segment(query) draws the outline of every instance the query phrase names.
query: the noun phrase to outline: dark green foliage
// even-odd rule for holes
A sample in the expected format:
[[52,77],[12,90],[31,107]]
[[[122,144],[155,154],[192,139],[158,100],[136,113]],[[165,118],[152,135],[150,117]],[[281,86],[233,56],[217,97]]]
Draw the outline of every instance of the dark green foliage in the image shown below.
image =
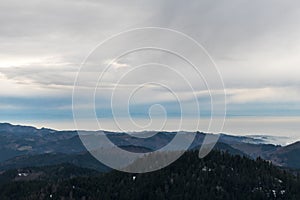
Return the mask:
[[51,165],[57,165],[65,163],[70,163],[70,164],[78,166],[78,167],[94,169],[103,172],[111,170],[106,166],[97,161],[89,152],[82,152],[84,153],[72,154],[52,153],[33,155],[25,155],[19,156],[4,162],[0,163],[0,170],[4,170],[20,168],[31,167],[41,167]]
[[[277,168],[270,163],[259,158],[256,160],[252,160],[246,157],[237,156],[233,156],[225,152],[213,151],[203,159],[198,159],[198,151],[190,151],[185,153],[181,158],[171,165],[161,170],[155,172],[140,174],[132,174],[115,171],[110,172],[93,176],[72,178],[70,179],[54,180],[46,182],[42,180],[22,182],[18,181],[3,185],[0,189],[0,193],[1,199],[49,199],[51,194],[53,199],[128,199],[132,200],[137,199],[176,199],[199,199],[203,200],[208,199],[232,200],[237,199],[247,200],[254,199],[300,199],[300,181],[298,177],[293,175],[286,171]],[[133,176],[137,177],[133,181]]]
[[[64,180],[73,178],[77,177],[92,176],[98,175],[99,173],[98,171],[91,169],[83,168],[67,163],[63,163],[65,164],[47,166],[41,167],[31,167],[16,169],[7,170],[0,175],[0,185],[6,184],[6,183],[14,181],[23,181],[36,180],[55,181]],[[23,175],[26,174],[26,176]]]

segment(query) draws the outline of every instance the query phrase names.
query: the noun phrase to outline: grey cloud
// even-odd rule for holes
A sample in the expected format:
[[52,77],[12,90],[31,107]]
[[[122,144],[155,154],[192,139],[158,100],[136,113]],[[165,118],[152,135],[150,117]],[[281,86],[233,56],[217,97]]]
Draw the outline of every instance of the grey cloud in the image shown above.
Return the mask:
[[[1,2],[0,11],[0,62],[7,57],[55,57],[53,66],[42,63],[36,64],[28,63],[28,66],[0,68],[0,73],[4,74],[8,79],[23,83],[27,80],[48,87],[52,85],[62,86],[72,86],[80,63],[97,44],[113,34],[131,28],[147,26],[158,26],[170,28],[181,31],[188,34],[204,45],[218,65],[223,76],[227,88],[258,88],[287,86],[296,87],[300,84],[298,76],[300,60],[299,56],[300,36],[300,28],[299,24],[300,12],[299,1],[274,1],[268,0],[258,1],[234,0],[229,2],[225,1],[214,1],[208,0],[184,2],[180,1],[136,1],[132,3],[125,1],[114,3],[110,1],[83,0],[67,1],[54,0],[48,1],[29,0],[22,4],[18,1],[10,1],[6,0]],[[56,66],[54,62],[76,63],[72,66],[66,65]],[[124,41],[120,45],[127,47],[131,41]],[[129,59],[123,64],[131,64]],[[194,52],[190,52],[191,55],[196,56]],[[174,46],[178,45],[175,39]],[[143,77],[137,77],[139,81]],[[179,44],[184,48],[184,44]]]

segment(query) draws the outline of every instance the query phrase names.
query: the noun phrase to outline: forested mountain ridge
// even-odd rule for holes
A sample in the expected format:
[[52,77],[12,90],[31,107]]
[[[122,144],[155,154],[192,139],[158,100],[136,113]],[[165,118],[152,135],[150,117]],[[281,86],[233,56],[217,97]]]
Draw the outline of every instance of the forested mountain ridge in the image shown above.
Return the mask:
[[169,166],[158,171],[141,174],[133,174],[115,171],[85,177],[79,176],[75,178],[67,179],[21,181],[13,181],[0,187],[0,193],[1,199],[108,199],[210,199],[228,199],[232,200],[237,199],[245,200],[249,199],[300,199],[300,181],[299,177],[276,167],[269,162],[259,158],[254,160],[238,155],[234,156],[226,152],[214,151],[203,159],[198,159],[198,151],[191,151],[187,152],[179,159]]

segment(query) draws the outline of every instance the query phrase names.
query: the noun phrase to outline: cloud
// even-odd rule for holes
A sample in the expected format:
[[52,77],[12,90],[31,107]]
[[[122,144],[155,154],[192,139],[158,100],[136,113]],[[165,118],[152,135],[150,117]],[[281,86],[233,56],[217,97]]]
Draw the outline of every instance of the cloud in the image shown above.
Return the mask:
[[282,87],[274,87],[272,88],[268,87],[266,88],[253,88],[237,89],[227,90],[228,98],[228,102],[231,103],[253,103],[271,102],[269,103],[280,102],[291,103],[300,101],[300,88]]
[[[253,108],[268,104],[281,106],[284,104],[288,114],[290,109],[295,108],[294,104],[300,100],[299,80],[300,68],[300,28],[299,24],[300,12],[300,7],[296,1],[244,1],[218,2],[207,0],[183,2],[179,1],[137,1],[130,3],[126,1],[118,2],[89,0],[61,1],[57,0],[47,1],[29,0],[24,4],[14,0],[3,0],[0,7],[0,98],[14,98],[18,97],[20,101],[6,102],[0,109],[6,106],[19,108],[21,101],[27,102],[23,107],[33,108],[23,97],[48,97],[54,101],[71,98],[74,81],[81,64],[93,48],[113,34],[133,28],[149,26],[165,27],[177,30],[189,35],[202,44],[212,57],[219,68],[225,84],[229,102],[236,114],[240,108],[242,116],[244,107]],[[188,81],[193,87],[198,98],[205,98],[209,97],[204,83],[186,63],[168,53],[149,51],[134,52],[114,61],[114,56],[101,59],[96,56],[93,61],[95,65],[84,72],[86,77],[97,77],[87,81],[82,89],[82,99],[85,95],[85,91],[95,87],[97,78],[107,63],[112,61],[112,68],[105,73],[103,88],[99,90],[98,96],[103,105],[110,104],[110,95],[117,82],[125,73],[129,74],[117,85],[120,91],[119,104],[123,103],[126,94],[146,81],[153,81],[170,86],[174,92],[179,93],[186,103],[193,98],[193,93],[184,79],[175,72],[161,66],[150,65],[133,74],[128,72],[133,68],[144,63],[159,63],[167,65],[179,71],[183,77],[188,77]],[[167,37],[162,35],[149,33],[143,40],[152,40],[188,53],[189,57],[201,60],[204,56],[190,48],[186,42],[177,38]],[[174,98],[160,87],[152,87],[144,90],[137,99],[142,106],[154,102],[174,103]],[[105,48],[101,55],[107,55],[119,48],[127,50],[134,46],[131,41],[123,39]],[[215,76],[204,76],[210,83],[212,93],[217,94],[221,92],[215,83]],[[206,71],[204,63],[202,70]]]
[[104,62],[104,65],[109,66],[110,64],[112,68],[113,67],[115,69],[130,67],[130,65],[126,63],[123,63],[111,60],[108,60]]

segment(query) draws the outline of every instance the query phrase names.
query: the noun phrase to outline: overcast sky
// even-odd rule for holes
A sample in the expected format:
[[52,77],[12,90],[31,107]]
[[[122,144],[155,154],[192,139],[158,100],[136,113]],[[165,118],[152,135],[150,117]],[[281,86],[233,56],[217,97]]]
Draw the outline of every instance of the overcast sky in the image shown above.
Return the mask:
[[[0,120],[4,122],[20,123],[57,128],[74,128],[72,121],[72,93],[74,81],[83,61],[98,44],[113,35],[129,29],[144,27],[162,27],[179,31],[192,37],[205,48],[219,69],[225,85],[227,96],[227,115],[229,123],[225,124],[225,130],[229,132],[260,132],[258,128],[253,129],[253,124],[259,124],[261,120],[245,125],[241,120],[255,117],[269,122],[260,124],[261,132],[269,134],[275,129],[279,132],[285,130],[293,132],[299,125],[300,105],[300,3],[296,1],[263,0],[251,1],[238,0],[226,1],[203,0],[197,1],[121,1],[117,2],[98,0],[53,0],[49,1],[31,0],[24,2],[12,0],[1,0],[0,8]],[[133,106],[131,112],[137,118],[148,117],[147,110],[152,103],[160,103],[166,106],[167,116],[174,118],[180,115],[177,103],[174,98],[161,88],[149,87],[137,96],[139,104]],[[105,78],[106,83],[121,79],[120,70],[130,71],[132,67],[152,59],[180,68],[185,65],[178,60],[162,53],[152,52],[145,54],[137,52],[111,64],[112,68]],[[153,71],[146,70],[127,77],[122,84],[125,88],[139,85],[146,80],[154,78],[154,82],[160,80],[166,80],[165,84],[173,84],[174,90],[180,91],[184,98],[183,102],[190,102],[191,93],[181,82],[174,83],[176,75],[153,66]],[[112,117],[109,95],[100,90],[97,94],[98,117],[108,120]],[[197,86],[197,79],[190,78],[191,85],[196,86],[197,98],[201,99],[205,116],[208,100],[206,95],[200,95],[206,92],[202,80]],[[171,43],[173,47],[188,49],[185,42],[181,43],[175,38],[160,38],[149,33],[148,37],[157,38]],[[107,51],[112,51],[121,47],[130,50],[131,40],[124,40],[120,42],[111,44]],[[268,128],[274,118],[281,119],[282,123],[289,119],[294,119],[279,128]],[[123,88],[116,98],[116,104],[121,104],[128,90]],[[95,70],[100,72],[111,58],[96,61],[100,67]],[[159,106],[157,116],[166,114]],[[197,57],[196,52],[191,50],[190,55]],[[211,82],[214,77],[205,77]],[[218,88],[214,88],[213,92],[218,92]],[[187,73],[193,74],[187,70],[183,70]]]

